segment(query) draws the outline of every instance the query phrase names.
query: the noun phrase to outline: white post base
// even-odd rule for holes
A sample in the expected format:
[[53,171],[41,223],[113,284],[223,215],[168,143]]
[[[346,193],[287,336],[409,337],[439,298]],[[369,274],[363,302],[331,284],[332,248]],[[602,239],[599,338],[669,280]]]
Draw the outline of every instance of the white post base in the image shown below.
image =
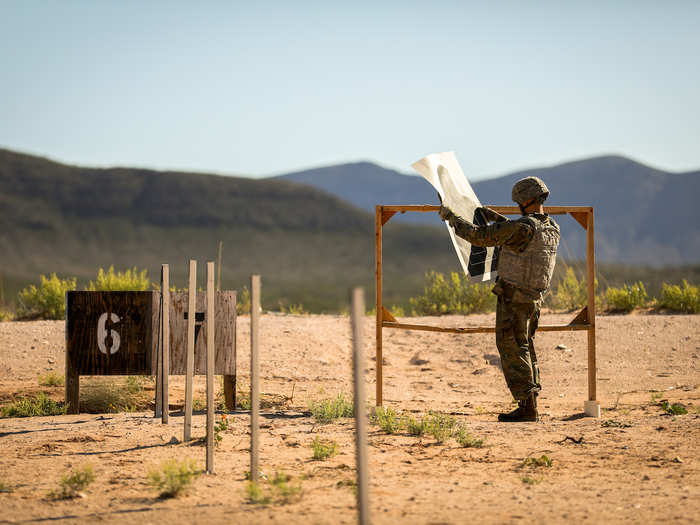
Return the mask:
[[599,402],[595,400],[586,400],[584,403],[584,411],[585,415],[591,417],[600,418],[601,415]]

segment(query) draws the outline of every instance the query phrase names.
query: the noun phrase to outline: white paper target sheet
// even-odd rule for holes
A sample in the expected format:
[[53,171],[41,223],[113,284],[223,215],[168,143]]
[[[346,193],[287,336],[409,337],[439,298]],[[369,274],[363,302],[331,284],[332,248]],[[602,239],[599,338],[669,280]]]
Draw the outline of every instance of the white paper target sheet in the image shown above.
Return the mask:
[[[411,166],[434,187],[440,196],[444,205],[466,220],[477,225],[485,225],[486,221],[481,214],[474,211],[482,206],[458,163],[454,152],[445,152],[426,155]],[[464,271],[472,281],[488,281],[497,277],[498,247],[478,247],[455,235],[454,230],[445,222],[458,257]]]

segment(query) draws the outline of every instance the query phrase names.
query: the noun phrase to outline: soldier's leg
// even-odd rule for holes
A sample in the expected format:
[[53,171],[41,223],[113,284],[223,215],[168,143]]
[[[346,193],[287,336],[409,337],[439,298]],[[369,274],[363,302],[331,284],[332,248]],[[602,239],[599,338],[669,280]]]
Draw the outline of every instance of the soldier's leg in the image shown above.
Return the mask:
[[535,381],[528,337],[528,322],[533,312],[534,305],[530,303],[512,303],[499,296],[497,307],[496,332],[496,341],[506,382],[514,398],[519,401],[525,401],[531,393],[539,391],[539,385]]
[[538,392],[541,390],[540,373],[536,354],[534,344],[535,333],[538,327],[540,314],[540,309],[538,305],[536,305],[533,313],[528,324],[528,343],[533,372],[533,380],[537,387]]

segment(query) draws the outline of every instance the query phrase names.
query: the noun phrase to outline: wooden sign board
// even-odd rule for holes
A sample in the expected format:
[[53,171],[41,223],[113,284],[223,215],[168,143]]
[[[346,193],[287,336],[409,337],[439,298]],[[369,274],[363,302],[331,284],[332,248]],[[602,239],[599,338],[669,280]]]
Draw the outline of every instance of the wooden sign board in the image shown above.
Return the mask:
[[[67,293],[66,320],[67,362],[72,373],[79,375],[156,375],[156,354],[159,336],[160,292],[89,292],[76,291]],[[215,297],[215,374],[235,375],[235,353],[236,291],[218,291]],[[184,375],[186,367],[186,352],[187,322],[185,318],[188,308],[187,293],[171,293],[169,322],[171,335],[170,352],[170,375]],[[196,311],[203,320],[196,322],[195,374],[206,374],[207,317],[205,309],[206,294],[200,291],[197,295]]]
[[158,324],[159,295],[153,292],[93,292],[73,291],[67,293],[66,316],[67,371],[80,375],[150,375],[154,372]]
[[[235,375],[236,369],[235,355],[236,333],[236,291],[217,291],[215,295],[215,360],[215,374],[228,375]],[[184,375],[186,371],[187,321],[185,314],[189,315],[188,311],[188,293],[171,293],[170,304],[170,327],[171,341],[170,364],[170,375]],[[194,374],[206,374],[207,325],[208,317],[206,310],[206,294],[199,291],[196,295],[196,313],[204,313],[203,321],[196,321],[196,331],[194,361]]]

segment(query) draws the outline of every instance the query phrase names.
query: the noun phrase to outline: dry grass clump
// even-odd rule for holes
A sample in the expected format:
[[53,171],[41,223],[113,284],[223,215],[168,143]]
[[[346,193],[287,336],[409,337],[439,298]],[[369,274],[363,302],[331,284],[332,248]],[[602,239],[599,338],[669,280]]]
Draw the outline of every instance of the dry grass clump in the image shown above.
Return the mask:
[[149,380],[141,376],[112,377],[93,377],[86,381],[81,389],[80,408],[81,412],[90,413],[110,413],[144,411],[152,408],[153,396],[146,391],[145,387]]
[[65,379],[63,375],[58,374],[54,372],[47,372],[46,374],[38,376],[38,382],[40,386],[47,387],[62,387],[65,383]]

